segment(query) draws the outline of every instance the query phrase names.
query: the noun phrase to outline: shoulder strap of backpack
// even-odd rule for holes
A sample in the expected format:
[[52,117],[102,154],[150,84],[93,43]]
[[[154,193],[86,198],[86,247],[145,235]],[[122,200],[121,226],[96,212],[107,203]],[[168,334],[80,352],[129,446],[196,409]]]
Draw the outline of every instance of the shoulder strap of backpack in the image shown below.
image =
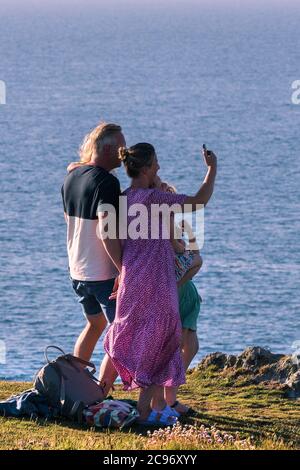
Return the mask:
[[[51,366],[55,368],[60,377],[60,398],[59,396],[60,404],[60,412],[63,414],[65,404],[66,400],[65,387],[65,383],[64,376],[60,369],[59,365],[56,363],[51,363]],[[83,422],[82,421],[82,414],[84,407],[85,409],[85,405],[81,400],[80,402],[79,400],[74,402],[70,411],[68,414],[69,417],[76,420],[79,423]]]
[[54,362],[51,362],[51,367],[53,367],[57,373],[60,379],[59,398],[61,409],[61,411],[65,403],[65,383],[63,374],[58,364]]
[[54,345],[50,345],[45,348],[44,356],[45,355],[46,362],[48,363],[53,362],[49,360],[48,354],[48,350],[51,349],[55,349],[59,351],[64,355],[67,360],[70,360],[78,362],[92,369],[91,373],[93,374],[96,372],[96,368],[94,364],[90,362],[84,360],[78,357],[74,356],[70,354],[65,354],[65,352],[59,347]]
[[44,353],[45,359],[47,363],[53,362],[49,360],[48,355],[48,351],[50,348],[59,350],[59,351],[63,353],[64,356],[65,354],[65,353],[61,348],[54,345],[50,345],[46,347]]

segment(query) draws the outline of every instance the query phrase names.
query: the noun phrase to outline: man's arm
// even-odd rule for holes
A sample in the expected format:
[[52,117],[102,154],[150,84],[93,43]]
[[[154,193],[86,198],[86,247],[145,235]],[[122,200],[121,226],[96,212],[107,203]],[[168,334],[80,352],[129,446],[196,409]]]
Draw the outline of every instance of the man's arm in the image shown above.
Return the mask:
[[122,254],[120,241],[117,239],[111,239],[107,238],[103,240],[102,240],[106,251],[113,262],[117,268],[119,272],[121,272],[122,266]]
[[121,272],[122,264],[122,253],[121,244],[118,238],[110,238],[106,235],[104,231],[104,227],[106,223],[105,220],[107,216],[107,212],[98,212],[99,228],[100,237],[107,253],[117,268],[119,272]]
[[[98,205],[97,213],[99,224],[99,234],[105,249],[110,258],[120,272],[121,272],[122,262],[122,251],[120,242],[118,238],[118,216],[119,198],[121,193],[120,184],[116,177],[111,175],[106,180],[104,184],[101,184],[101,198]],[[105,228],[108,222],[109,234],[105,232]]]
[[64,216],[66,224],[68,222],[66,210],[66,206],[64,198],[64,187],[62,184],[61,191],[62,200],[64,211]]

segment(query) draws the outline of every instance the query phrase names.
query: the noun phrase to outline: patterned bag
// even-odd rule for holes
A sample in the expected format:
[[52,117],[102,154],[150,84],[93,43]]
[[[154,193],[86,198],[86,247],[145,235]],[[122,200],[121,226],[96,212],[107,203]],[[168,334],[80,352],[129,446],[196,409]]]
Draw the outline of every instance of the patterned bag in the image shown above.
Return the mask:
[[98,428],[108,428],[119,429],[121,430],[136,421],[139,416],[137,409],[132,405],[124,401],[116,400],[112,400],[106,399],[100,403],[90,406],[83,411],[84,417],[88,425],[97,427]]

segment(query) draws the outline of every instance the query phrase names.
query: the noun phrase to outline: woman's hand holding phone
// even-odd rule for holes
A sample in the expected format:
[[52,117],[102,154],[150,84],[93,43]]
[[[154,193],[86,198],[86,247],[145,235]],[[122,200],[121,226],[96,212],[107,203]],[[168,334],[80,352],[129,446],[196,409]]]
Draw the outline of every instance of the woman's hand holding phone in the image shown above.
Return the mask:
[[216,167],[217,163],[217,158],[215,154],[210,150],[207,150],[206,146],[207,145],[203,144],[203,153],[204,161],[208,168],[209,167]]

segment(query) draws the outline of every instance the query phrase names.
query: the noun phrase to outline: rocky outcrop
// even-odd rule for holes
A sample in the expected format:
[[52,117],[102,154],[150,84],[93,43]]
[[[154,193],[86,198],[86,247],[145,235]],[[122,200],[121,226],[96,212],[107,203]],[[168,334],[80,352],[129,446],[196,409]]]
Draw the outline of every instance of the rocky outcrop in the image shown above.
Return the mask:
[[238,355],[229,355],[218,352],[208,355],[198,364],[197,369],[202,370],[212,366],[221,372],[225,375],[229,375],[235,377],[242,376],[247,377],[247,381],[254,384],[263,383],[282,389],[286,397],[293,398],[300,398],[300,367],[296,357],[280,354],[274,354],[268,350],[260,347],[250,347]]

